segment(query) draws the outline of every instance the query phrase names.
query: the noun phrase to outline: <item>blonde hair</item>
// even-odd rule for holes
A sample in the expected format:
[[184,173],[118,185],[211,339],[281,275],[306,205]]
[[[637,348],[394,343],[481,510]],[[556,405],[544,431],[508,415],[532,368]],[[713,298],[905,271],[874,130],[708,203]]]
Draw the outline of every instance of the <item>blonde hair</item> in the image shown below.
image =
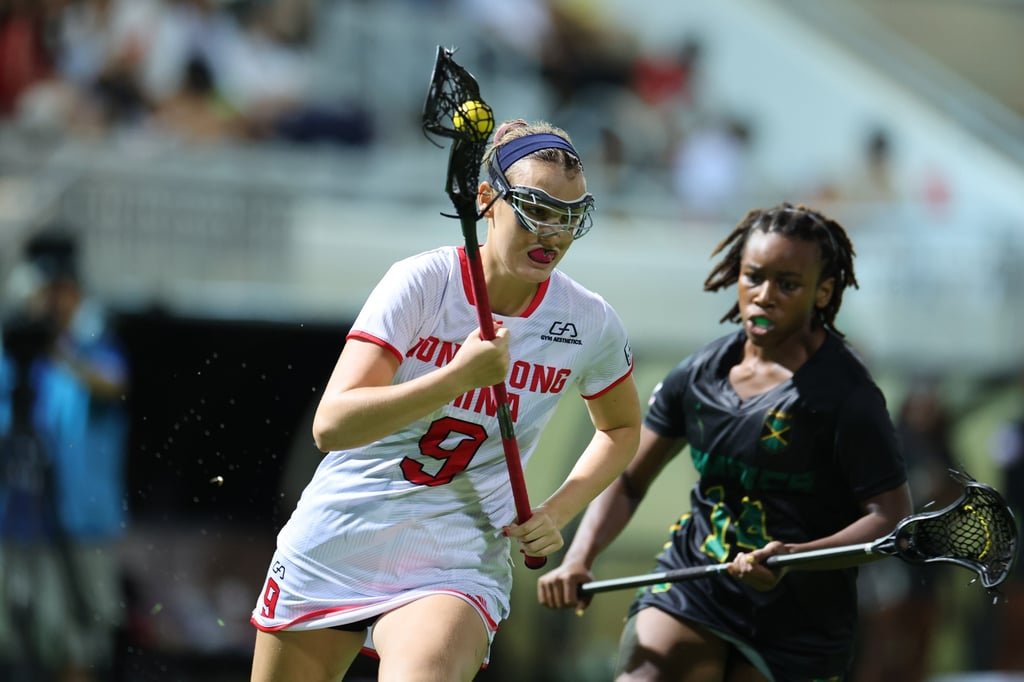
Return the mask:
[[[572,141],[568,133],[564,130],[546,121],[527,122],[524,118],[508,120],[499,125],[483,157],[482,166],[483,173],[486,175],[491,164],[501,146],[513,140],[530,135],[547,133],[563,138],[571,145]],[[583,164],[578,156],[561,149],[547,148],[535,151],[523,158],[534,159],[561,166],[568,176],[572,177],[583,172]],[[506,175],[516,165],[518,161],[505,171]]]

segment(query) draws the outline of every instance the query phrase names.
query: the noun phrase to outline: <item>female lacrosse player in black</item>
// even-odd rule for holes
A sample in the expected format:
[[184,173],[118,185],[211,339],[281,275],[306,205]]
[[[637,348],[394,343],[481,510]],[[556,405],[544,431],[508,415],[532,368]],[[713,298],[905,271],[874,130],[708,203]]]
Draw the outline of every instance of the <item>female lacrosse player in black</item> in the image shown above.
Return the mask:
[[658,571],[729,561],[728,576],[644,587],[632,605],[621,641],[617,680],[840,680],[850,665],[856,618],[854,559],[816,571],[771,570],[762,563],[767,556],[871,541],[888,533],[912,509],[903,465],[883,396],[833,324],[846,288],[854,285],[853,248],[843,227],[819,213],[801,206],[786,204],[749,213],[713,253],[725,253],[704,284],[709,292],[737,284],[739,300],[722,319],[741,323],[742,329],[715,340],[684,360],[654,390],[637,454],[622,476],[590,505],[560,567],[540,578],[537,596],[546,606],[585,608],[588,600],[577,597],[577,586],[592,579],[590,569],[597,554],[617,536],[664,465],[687,445],[700,478],[691,493],[691,509],[672,526],[669,540],[658,558]]

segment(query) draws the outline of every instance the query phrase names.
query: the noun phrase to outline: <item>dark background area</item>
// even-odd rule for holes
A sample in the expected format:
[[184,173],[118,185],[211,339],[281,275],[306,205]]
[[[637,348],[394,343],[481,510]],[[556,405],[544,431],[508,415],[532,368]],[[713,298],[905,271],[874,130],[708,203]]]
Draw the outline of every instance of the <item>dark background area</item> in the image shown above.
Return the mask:
[[[158,310],[118,315],[117,328],[132,368],[131,425],[126,476],[130,521],[124,550],[125,601],[130,619],[121,634],[115,679],[120,682],[224,682],[248,679],[255,629],[248,623],[274,549],[275,535],[293,508],[298,489],[285,490],[290,475],[297,486],[307,481],[318,458],[310,434],[311,413],[335,364],[351,323],[338,324],[211,319],[175,316]],[[491,662],[477,680],[507,680],[507,652],[499,635],[491,652]],[[350,682],[376,679],[376,660],[360,655],[345,679]],[[210,482],[220,475],[224,483]]]
[[[224,682],[248,679],[255,630],[247,618],[257,599],[273,551],[276,534],[292,510],[298,490],[286,491],[286,480],[307,481],[317,460],[308,422],[337,358],[351,323],[338,324],[211,319],[175,316],[158,310],[118,315],[117,328],[129,359],[132,375],[130,444],[126,473],[130,522],[124,550],[125,600],[130,619],[121,634],[115,679],[121,682]],[[345,679],[349,682],[376,679],[376,660],[360,655]],[[477,677],[481,680],[504,680],[500,636],[491,654],[491,665]]]
[[316,461],[308,420],[341,350],[349,324],[210,319],[177,316],[157,310],[118,315],[116,325],[130,363],[132,378],[128,399],[131,418],[126,474],[130,524],[124,545],[125,597],[129,618],[121,637],[116,678],[133,682],[181,680],[208,682],[247,679],[255,630],[248,621],[273,551],[276,534],[295,503],[282,489],[292,451],[312,453],[297,465],[310,468]]
[[118,325],[132,371],[132,392],[129,398],[132,418],[127,469],[130,508],[133,520],[151,522],[240,523],[279,527],[290,511],[279,504],[281,482],[289,452],[298,438],[306,436],[313,447],[308,424],[300,423],[314,401],[318,400],[338,356],[350,324],[310,324],[298,322],[237,321],[176,317],[158,312],[122,315]]

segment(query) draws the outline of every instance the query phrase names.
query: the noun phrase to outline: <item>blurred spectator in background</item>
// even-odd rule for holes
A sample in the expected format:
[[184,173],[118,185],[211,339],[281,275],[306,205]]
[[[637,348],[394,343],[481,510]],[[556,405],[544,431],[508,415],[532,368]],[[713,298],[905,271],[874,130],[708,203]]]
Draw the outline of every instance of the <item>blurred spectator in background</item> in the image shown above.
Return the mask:
[[[113,128],[133,127],[142,124],[148,117],[153,98],[144,88],[143,69],[156,28],[154,24],[159,18],[159,7],[151,0],[131,2],[127,0],[88,0],[92,7],[93,21],[99,23],[100,38],[105,38],[106,48],[98,59],[91,64],[92,70],[77,74],[65,74],[66,78],[78,76],[84,79],[74,82],[91,108],[87,110],[92,119],[77,118],[74,122],[78,129],[93,127],[103,131]],[[67,42],[62,44],[62,53],[67,48],[69,55],[78,44],[72,35]],[[81,62],[84,67],[87,60],[83,58]]]
[[21,96],[37,84],[51,78],[54,68],[54,55],[51,34],[56,13],[54,0],[0,0],[0,118],[9,118],[15,113]]
[[98,135],[125,130],[168,129],[192,141],[282,138],[301,142],[324,139],[345,143],[363,143],[369,140],[369,117],[352,105],[314,102],[312,44],[318,0],[0,0],[0,117],[16,119],[23,127],[55,136],[72,134]]
[[76,260],[76,243],[68,234],[54,231],[36,236],[28,243],[27,260],[39,279],[36,293],[4,323],[0,407],[0,532],[4,546],[0,558],[0,678],[7,680],[101,681],[112,677],[115,634],[121,620],[121,580],[116,542],[127,525],[123,463],[127,424],[124,402],[128,378],[126,362],[99,308],[83,296]]
[[657,107],[670,103],[685,110],[693,109],[696,105],[696,82],[702,51],[702,44],[697,38],[687,38],[677,51],[666,52],[642,53],[635,59],[632,68],[632,87],[640,98],[650,106]]
[[483,49],[493,46],[498,54],[490,57],[525,66],[539,66],[542,45],[551,35],[553,21],[549,10],[550,0],[521,0],[513,4],[503,0],[455,0],[456,11],[474,23],[483,38]]
[[815,192],[817,201],[848,201],[864,203],[887,203],[895,201],[900,198],[892,162],[893,154],[892,149],[893,141],[890,132],[882,126],[875,126],[870,129],[863,143],[862,156],[863,163],[858,169],[839,181],[829,180],[821,184]]
[[963,489],[950,474],[950,469],[959,470],[959,458],[953,453],[952,432],[953,426],[950,409],[940,383],[936,380],[920,380],[913,383],[901,404],[897,418],[897,430],[904,453],[913,499],[917,508],[932,506],[938,509],[955,501]]
[[276,3],[248,1],[235,3],[230,26],[219,29],[211,45],[216,51],[210,58],[210,64],[220,91],[231,106],[242,113],[249,123],[253,137],[264,137],[271,134],[275,122],[282,116],[303,106],[312,95],[313,61],[306,42],[301,42],[306,31],[294,28],[282,29],[280,15],[275,12]]
[[[898,560],[885,560],[866,564],[861,567],[858,580],[860,597],[859,652],[855,680],[859,682],[920,681],[928,677],[933,644],[943,609],[942,595],[949,591],[943,584],[949,574],[948,567],[941,564],[914,565]],[[906,466],[915,511],[938,510],[957,500],[963,489],[948,473],[957,467],[958,458],[953,453],[950,412],[939,384],[933,381],[923,381],[911,386],[898,411],[896,427]]]
[[216,92],[212,74],[208,65],[202,57],[196,55],[188,63],[183,84],[178,92],[160,102],[154,112],[153,123],[158,130],[189,142],[208,143],[240,136],[244,124],[238,114]]
[[157,18],[158,0],[50,0],[53,10],[50,46],[54,65],[52,77],[37,83],[20,98],[17,118],[19,125],[34,132],[58,136],[70,133],[81,136],[99,136],[113,128],[137,123],[147,115],[148,103],[140,83],[140,68]]
[[698,127],[686,134],[678,145],[671,160],[671,175],[675,194],[683,202],[685,213],[701,217],[717,217],[750,194],[751,188],[748,164],[752,139],[751,127],[743,120],[734,116],[723,116]]
[[[993,642],[993,656],[992,665],[994,669],[1024,671],[1024,649],[1020,635],[1024,632],[1024,559],[1019,555],[1010,578],[1001,588],[1006,597],[997,617],[1000,621],[994,632],[998,633],[997,641]],[[1001,491],[1014,513],[1019,528],[1024,518],[1024,407],[1019,407],[1016,415],[1002,423],[993,435],[990,450],[1001,475]],[[1016,401],[1018,405],[1024,405],[1024,369],[1021,369],[1017,379]]]
[[159,0],[155,8],[154,23],[150,29],[147,43],[142,51],[139,67],[140,84],[147,98],[155,103],[172,96],[180,90],[185,80],[189,63],[197,58],[209,65],[216,81],[222,78],[224,53],[232,49],[239,39],[240,29],[234,15],[226,13],[216,0]]
[[273,2],[247,0],[239,3],[236,11],[242,30],[236,45],[224,54],[224,89],[229,102],[244,114],[250,137],[280,139],[295,143],[332,143],[346,145],[365,145],[373,139],[372,117],[360,93],[338,102],[318,97],[315,87],[313,48],[316,14],[320,0],[277,0]]
[[854,189],[855,198],[860,198],[870,201],[894,201],[897,197],[897,193],[892,166],[892,156],[891,139],[888,131],[882,128],[876,128],[869,134],[865,147],[865,172],[863,176],[863,187]]
[[[650,50],[638,49],[630,65],[629,81],[624,88],[607,89],[591,105],[597,115],[613,124],[603,131],[600,141],[605,173],[609,176],[608,190],[612,192],[627,191],[634,185],[651,181],[666,188],[665,178],[670,178],[675,153],[699,117],[699,96],[697,85],[703,44],[697,38],[687,37],[677,48]],[[637,177],[631,170],[639,171],[648,176],[646,180]],[[628,131],[628,135],[622,136],[621,131]]]
[[557,113],[578,106],[581,99],[588,103],[593,94],[609,88],[623,90],[629,87],[632,77],[632,71],[638,48],[632,35],[620,30],[610,22],[606,21],[591,4],[549,0],[550,37],[540,45],[541,74],[550,87],[553,96],[552,109]]
[[[1024,407],[1019,414],[1000,425],[993,437],[991,445],[992,456],[1002,476],[1002,490],[1018,518],[1024,518]],[[1024,369],[1022,369],[1017,379],[1020,397],[1024,401]]]
[[[137,81],[139,63],[155,16],[156,0],[44,0],[27,3],[38,8],[46,7],[45,44],[49,67],[44,74],[19,91],[11,107],[10,117],[24,130],[56,137],[66,134],[95,135],[106,133],[111,126],[122,124],[125,119],[137,120],[145,114],[146,104]],[[35,9],[36,15],[42,14],[43,9]],[[0,58],[0,66],[7,61]]]

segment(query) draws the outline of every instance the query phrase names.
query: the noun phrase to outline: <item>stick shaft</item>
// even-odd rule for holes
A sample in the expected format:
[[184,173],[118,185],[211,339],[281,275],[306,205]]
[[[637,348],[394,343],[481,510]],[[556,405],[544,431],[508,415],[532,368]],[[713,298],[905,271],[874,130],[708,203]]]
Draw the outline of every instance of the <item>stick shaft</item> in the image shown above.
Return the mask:
[[686,581],[715,575],[725,570],[727,564],[709,564],[711,565],[698,566],[653,573],[602,580],[593,581],[580,585],[578,592],[582,595],[644,586],[661,583]]
[[874,549],[878,545],[878,541],[873,542],[841,546],[816,550],[811,550],[784,555],[777,555],[768,558],[764,563],[769,566],[792,566],[796,567],[803,566],[825,565],[835,559],[875,553]]
[[[682,582],[716,575],[726,571],[729,563],[723,563],[690,567],[660,572],[589,582],[579,586],[578,591],[580,595],[585,595],[608,591],[638,587],[661,583]],[[826,565],[835,559],[874,553],[877,542],[850,545],[769,557],[764,563],[769,566],[801,566]]]
[[[530,504],[518,445],[510,412],[506,387],[503,381],[492,387],[495,399],[501,437],[518,523],[522,523],[532,517],[532,509]],[[467,256],[481,337],[486,340],[495,339],[494,325],[476,235],[476,222],[475,217],[461,217]],[[546,565],[546,558],[526,555],[524,562],[530,568],[536,569]]]
[[[992,590],[1004,581],[1011,571],[1016,554],[1018,532],[1013,513],[999,492],[989,486],[979,483],[962,471],[951,470],[952,475],[966,488],[960,498],[939,511],[920,513],[904,518],[891,533],[874,541],[772,556],[765,560],[766,566],[827,570],[852,565],[842,559],[870,556],[896,557],[913,564],[941,561],[954,563],[977,573],[986,589]],[[678,582],[716,574],[725,570],[728,564],[716,564],[580,584],[578,590],[579,595],[666,582]],[[918,524],[922,524],[921,536],[926,537],[931,532],[952,535],[962,532],[984,533],[990,543],[976,556],[962,556],[952,548],[928,547],[929,543],[915,546]],[[996,555],[990,563],[982,563],[989,550]],[[950,520],[941,522],[936,526],[928,526],[938,519],[951,515]],[[987,516],[974,518],[979,509],[985,509]],[[962,520],[969,513],[972,519]]]

